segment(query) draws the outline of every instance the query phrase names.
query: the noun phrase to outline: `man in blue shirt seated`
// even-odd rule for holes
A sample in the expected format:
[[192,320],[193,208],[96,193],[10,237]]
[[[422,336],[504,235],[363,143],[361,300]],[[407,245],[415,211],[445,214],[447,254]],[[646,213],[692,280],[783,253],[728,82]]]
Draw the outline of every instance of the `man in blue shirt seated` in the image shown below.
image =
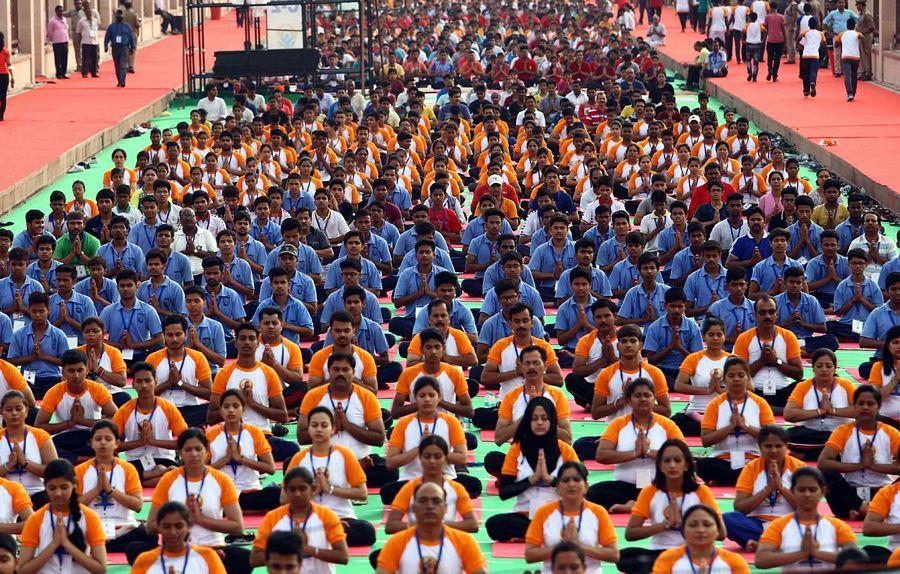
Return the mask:
[[377,295],[382,289],[382,274],[372,261],[362,256],[363,248],[362,233],[357,230],[351,230],[344,235],[343,240],[345,255],[335,260],[329,267],[325,281],[325,291],[329,294],[342,285],[339,262],[347,259],[356,261],[360,264],[361,270],[360,285]]
[[861,193],[853,192],[847,197],[847,207],[849,215],[848,219],[837,225],[835,229],[839,237],[839,252],[846,255],[852,241],[863,234],[863,215],[865,210],[863,202],[864,197]]
[[[75,280],[77,273],[75,267],[70,265],[62,265],[57,268],[57,274],[58,292],[50,297],[49,304],[50,311],[49,320],[54,326],[60,328],[69,340],[81,344],[83,340],[81,329],[83,321],[89,317],[98,315],[94,302],[90,297],[74,291]],[[73,349],[76,345],[70,345]]]
[[802,265],[797,261],[787,256],[787,251],[790,234],[784,229],[778,228],[770,232],[768,237],[772,252],[772,255],[755,265],[752,272],[748,295],[752,299],[756,300],[761,294],[767,294],[773,297],[777,296],[785,290],[784,274],[785,270],[792,267],[802,269]]
[[[479,332],[476,350],[479,364],[484,364],[491,348],[496,342],[512,334],[512,329],[510,323],[510,308],[520,303],[520,293],[517,285],[514,281],[507,279],[501,279],[493,289],[500,304],[500,312],[493,315],[482,324]],[[547,335],[541,322],[532,320],[531,335],[536,338],[546,339]]]
[[[345,311],[343,300],[343,291],[349,287],[361,287],[360,283],[361,267],[358,261],[344,259],[339,263],[343,285],[338,289],[330,294],[323,305],[321,314],[317,319],[320,332],[326,332],[330,322],[330,318],[333,313],[339,311]],[[365,297],[363,315],[378,324],[387,323],[390,318],[390,314],[386,309],[382,309],[375,294],[368,290],[363,289]]]
[[550,240],[534,249],[529,265],[537,284],[537,288],[543,301],[555,303],[555,284],[566,269],[571,269],[577,265],[574,243],[569,237],[569,222],[564,215],[558,214],[552,218],[550,225]]
[[144,361],[149,354],[161,347],[163,341],[162,328],[159,316],[154,308],[136,298],[137,284],[137,275],[134,271],[126,269],[119,272],[115,279],[120,300],[104,308],[100,315],[108,331],[108,344],[120,349],[124,360],[129,367],[136,362]]
[[826,312],[831,312],[835,292],[838,285],[851,274],[847,258],[838,252],[839,238],[838,233],[832,230],[825,230],[821,233],[820,240],[822,254],[807,262],[805,275],[810,294],[816,297]]
[[590,290],[591,294],[595,299],[612,297],[612,291],[609,279],[605,273],[593,263],[596,250],[595,245],[590,239],[582,238],[575,242],[575,250],[577,267],[565,270],[557,282],[555,292],[557,307],[572,295],[570,276],[575,269],[581,269],[589,273],[591,285]]
[[[485,294],[489,291],[505,276],[502,267],[502,258],[507,253],[514,252],[518,253],[516,236],[511,233],[505,233],[500,236],[498,243],[499,259],[488,267],[485,271],[482,287],[482,294]],[[533,275],[529,267],[523,265],[522,272],[522,281],[535,288]]]
[[479,297],[484,293],[483,282],[486,270],[494,264],[499,258],[499,242],[501,237],[504,218],[503,212],[495,208],[490,208],[481,215],[484,221],[484,233],[472,239],[467,251],[465,269],[465,273],[474,273],[476,277],[463,280],[462,285],[463,291],[473,297]]
[[31,320],[28,312],[28,301],[31,294],[36,292],[43,293],[43,288],[40,283],[26,276],[26,271],[28,264],[28,255],[24,248],[18,247],[9,250],[9,265],[10,275],[0,280],[0,310],[13,320],[13,329],[18,330]]
[[421,239],[416,242],[415,248],[418,265],[404,270],[400,275],[392,298],[395,308],[405,307],[405,315],[401,317],[393,317],[389,323],[389,331],[405,339],[411,339],[417,310],[425,306],[432,300],[438,297],[435,291],[436,287],[436,274],[448,270],[434,265],[434,252],[437,242],[425,239]]
[[157,312],[161,319],[174,314],[183,315],[187,313],[184,303],[184,294],[182,286],[166,277],[164,273],[167,258],[161,250],[153,249],[146,255],[146,263],[149,279],[139,285],[136,296],[140,300],[151,305]]
[[275,307],[281,310],[284,318],[283,336],[298,345],[302,339],[309,340],[314,338],[314,327],[311,316],[302,302],[291,296],[289,276],[288,272],[282,268],[277,267],[272,269],[269,275],[274,295],[267,299],[260,301],[252,320],[253,325],[259,325],[260,310],[265,307]]
[[[185,290],[185,303],[187,310],[188,327],[187,340],[190,347],[201,352],[206,357],[214,377],[218,369],[224,366],[229,352],[226,345],[224,328],[221,323],[205,315],[206,299],[206,292],[202,287],[195,285],[189,285]],[[236,350],[232,341],[232,356],[236,358]]]
[[[458,299],[459,285],[456,274],[449,272],[440,272],[435,278],[436,287],[435,291],[438,297],[446,302],[450,310],[450,326],[465,333],[474,346],[477,340],[478,332],[472,311],[468,308]],[[413,333],[418,333],[430,326],[428,313],[426,306],[417,310]]]
[[863,326],[871,313],[884,303],[883,295],[877,284],[864,274],[868,261],[868,254],[863,249],[854,249],[847,253],[850,274],[838,284],[835,290],[833,302],[834,314],[838,316],[838,320],[827,321],[828,332],[834,335],[840,340],[859,341]]
[[755,265],[773,254],[769,238],[766,234],[765,215],[761,208],[753,206],[746,211],[746,216],[749,229],[749,233],[738,238],[733,244],[725,265],[729,268],[740,267],[746,269],[748,278],[752,276]]
[[786,229],[790,233],[788,256],[797,260],[803,265],[820,254],[821,250],[821,235],[824,229],[812,221],[813,199],[804,195],[796,198],[796,215],[798,220]]
[[645,328],[645,336],[644,347],[649,363],[656,366],[665,374],[670,392],[674,389],[674,384],[681,364],[688,354],[702,350],[704,346],[700,329],[695,321],[685,316],[686,300],[685,291],[677,286],[667,290],[664,295],[665,313]]
[[8,355],[8,361],[21,369],[24,377],[31,387],[36,399],[41,400],[47,391],[61,380],[60,358],[69,348],[65,333],[58,328],[49,323],[49,298],[44,292],[32,292],[28,299],[28,312],[31,319],[31,323],[13,333]]
[[642,253],[638,259],[637,265],[642,281],[628,290],[620,306],[620,310],[617,320],[617,325],[636,324],[640,326],[650,325],[665,313],[665,304],[664,295],[669,287],[657,281],[658,273],[658,258],[655,253]]
[[805,354],[811,355],[814,351],[820,348],[826,348],[834,351],[838,349],[839,343],[836,337],[830,334],[814,335],[814,333],[826,333],[826,318],[823,310],[817,299],[811,295],[803,291],[805,281],[803,268],[788,268],[784,274],[786,288],[785,292],[775,297],[778,315],[777,324],[791,331],[796,335]]
[[[102,257],[94,256],[88,262],[88,267],[89,275],[76,283],[74,291],[91,298],[97,310],[98,314],[107,306],[118,301],[119,296],[115,281],[105,276],[105,261]],[[0,301],[2,301],[3,289],[0,281]]]
[[620,300],[624,298],[629,289],[639,284],[640,278],[639,260],[644,251],[646,243],[642,233],[636,231],[628,233],[625,239],[626,247],[626,257],[614,265],[609,277],[613,297]]
[[116,215],[112,218],[109,225],[111,241],[101,246],[97,251],[97,255],[103,257],[106,262],[106,272],[108,277],[112,278],[117,276],[121,270],[130,270],[136,273],[139,278],[143,271],[145,263],[143,251],[136,245],[128,242],[129,223],[125,217]]
[[558,343],[564,346],[564,350],[557,354],[562,368],[566,368],[571,366],[574,359],[574,351],[580,338],[596,328],[593,322],[593,317],[590,309],[595,300],[591,292],[591,276],[589,272],[579,268],[573,269],[568,278],[573,294],[558,308],[555,326]]
[[891,327],[900,323],[900,272],[894,272],[889,275],[886,280],[888,299],[885,303],[872,310],[864,323],[859,342],[861,348],[868,348],[875,349],[875,354],[870,360],[861,364],[859,368],[860,376],[864,379],[868,379],[873,362],[881,359],[887,332]]
[[[164,253],[167,257],[165,265],[165,275],[174,282],[183,286],[189,285],[193,283],[193,276],[190,261],[187,256],[171,247],[174,241],[174,227],[169,224],[161,224],[156,229],[156,248]],[[146,272],[146,260],[144,266]]]
[[728,293],[726,281],[726,271],[721,262],[721,248],[717,241],[711,240],[703,243],[701,249],[703,266],[689,275],[685,283],[684,288],[688,303],[688,315],[694,318],[698,323],[702,322],[710,306],[716,301],[727,297]]
[[234,346],[234,329],[245,320],[246,315],[243,302],[239,294],[222,283],[224,271],[224,263],[219,257],[208,257],[203,260],[202,264],[206,295],[205,303],[206,309],[206,314],[223,325],[226,341],[229,345],[229,357],[236,357],[236,350]]
[[729,295],[725,298],[719,299],[710,305],[706,315],[714,315],[725,323],[725,330],[726,338],[724,348],[730,352],[737,338],[743,331],[756,326],[756,317],[753,302],[745,296],[747,285],[746,272],[743,268],[737,267],[727,271],[725,279]]
[[[512,281],[517,285],[520,295],[520,301],[532,308],[535,318],[542,322],[545,315],[544,304],[538,291],[533,287],[522,281],[522,273],[523,267],[521,254],[516,251],[502,255],[501,262],[504,278]],[[491,316],[501,309],[500,307],[496,291],[492,290],[485,295],[483,304],[479,312],[478,323],[482,324]]]

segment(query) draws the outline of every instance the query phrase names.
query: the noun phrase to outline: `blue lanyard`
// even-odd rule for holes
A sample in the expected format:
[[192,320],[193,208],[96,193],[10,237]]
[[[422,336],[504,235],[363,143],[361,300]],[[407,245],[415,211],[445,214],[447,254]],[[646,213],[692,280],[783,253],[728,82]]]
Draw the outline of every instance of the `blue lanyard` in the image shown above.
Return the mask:
[[[687,493],[686,492],[682,494],[681,501],[679,505],[679,509],[683,515],[685,509],[685,502]],[[666,496],[670,506],[672,502],[672,499],[668,491],[663,491]],[[670,527],[669,530],[680,530],[674,527]]]
[[[333,451],[333,447],[329,446],[326,462],[325,466],[320,468],[324,468],[324,474],[327,478],[329,475],[330,462],[332,457]],[[315,478],[317,474],[317,470],[315,464],[315,458],[313,452],[312,447],[310,447],[309,452],[309,460],[313,478]],[[319,497],[321,501],[324,497],[324,494],[320,492]]]
[[[332,412],[336,412],[336,405],[332,397],[332,394],[329,385],[328,397],[332,407]],[[352,399],[353,392],[353,388],[351,387],[350,391],[347,398],[347,408],[349,408],[350,402],[351,397]],[[341,404],[341,401],[339,400],[338,404]],[[346,408],[345,411],[346,414]]]
[[[99,493],[100,503],[97,505],[105,511],[109,508],[115,504],[110,501],[110,495],[104,491]],[[112,481],[114,473],[116,467],[114,458],[107,482],[112,485]],[[95,458],[94,466],[96,471],[98,475],[102,472],[97,465]]]
[[[138,420],[138,408],[137,403],[135,403],[134,414],[133,413],[136,429],[140,434],[140,423]],[[154,399],[154,405],[149,417],[145,420],[152,424],[152,420],[155,413],[157,409],[157,405],[158,401]]]
[[[156,227],[152,227],[145,222],[144,223],[143,232],[145,236],[146,242],[150,245],[151,249],[156,247]],[[152,235],[148,230],[149,229],[153,230]]]
[[[415,536],[416,540],[416,544],[420,562],[420,568],[424,563],[424,558],[422,554],[421,542],[418,528],[416,528]],[[438,554],[436,560],[436,565],[439,565],[442,555],[444,547],[445,539],[445,532],[442,526],[441,533],[441,541]],[[437,572],[437,567],[435,569]]]
[[[687,559],[689,564],[691,568],[692,574],[697,574],[697,570],[694,565],[689,546],[685,545],[685,550]],[[711,560],[707,568],[707,573],[712,574],[712,566],[715,561],[717,557],[717,552],[714,547]]]
[[[817,406],[821,400],[819,394],[818,388],[814,380],[812,382],[812,387],[816,397]],[[835,379],[832,383],[831,388],[827,396],[831,396],[837,384]],[[876,432],[877,434],[877,427]],[[823,417],[824,419],[824,414]]]
[[[301,528],[301,532],[305,533],[309,519],[311,516],[313,509],[312,504],[310,504],[305,517]],[[291,507],[290,512],[290,516],[291,528],[293,531],[295,523],[294,518],[293,510]]]
[[[183,568],[180,574],[187,574],[187,569],[190,552],[191,548],[189,543],[185,544],[186,549],[185,553],[184,558]],[[168,570],[166,564],[165,556],[164,554],[165,550],[164,547],[160,549],[160,561],[163,574],[168,574]]]
[[[5,428],[4,437],[7,443],[10,455],[13,453],[14,447],[12,442],[9,437],[9,430]],[[22,443],[22,449],[24,453],[27,446],[28,428],[24,427],[24,433]],[[16,471],[19,475],[21,481],[21,477],[24,472],[24,468],[19,465],[16,466]]]
[[550,251],[554,261],[554,265],[559,264],[565,257],[570,244],[566,243],[563,248],[562,252],[557,258],[557,253],[555,247],[552,243],[552,241],[549,241]]
[[[860,460],[862,460],[862,455],[863,445],[860,436],[859,424],[857,423],[855,426],[855,435],[859,453],[860,457]],[[875,444],[878,433],[880,429],[877,425],[878,424],[876,421],[876,427],[875,432],[870,440],[871,443],[874,449],[875,448]],[[860,471],[863,474],[865,474],[865,468]]]
[[[68,553],[61,546],[56,549],[55,554],[60,564],[60,568],[63,568],[62,562],[63,556]],[[56,528],[55,523],[55,514],[52,508],[48,508],[49,520],[50,520],[51,532],[55,532]],[[68,515],[66,522],[66,526],[67,532],[71,532],[71,515]]]
[[[805,530],[799,522],[799,518],[795,512],[794,516],[794,520],[797,526],[801,539],[802,539],[805,534]],[[813,532],[813,541],[817,541],[818,528],[820,520],[820,516],[816,513],[815,522],[815,526]],[[812,557],[808,557],[808,563],[811,567],[814,561]]]
[[[737,326],[737,324],[740,324],[742,328],[748,326],[744,324],[746,322],[748,311],[743,305],[739,307],[736,306],[732,308],[731,312],[736,322],[735,325],[735,329]],[[738,308],[741,312],[741,319],[738,319]]]
[[[240,448],[241,440],[244,429],[242,422],[241,427],[236,440],[239,450]],[[232,460],[229,464],[231,465],[232,473],[236,476],[237,471],[238,463]],[[226,434],[226,446],[227,444],[227,430],[222,429]]]
[[130,311],[128,320],[126,324],[125,318],[124,307],[120,307],[119,312],[120,317],[123,327],[123,332],[129,332],[130,336],[130,329],[133,322],[134,317],[136,313],[137,309],[133,308]]
[[[201,497],[203,489],[207,475],[207,469],[205,465],[204,468],[202,478],[200,482],[200,486],[196,494],[197,499]],[[186,501],[191,495],[189,488],[189,482],[187,474],[185,469],[183,477],[184,479],[185,499]]]
[[[621,384],[622,392],[623,397],[625,392],[626,381],[621,367],[621,363],[620,362],[619,371],[619,376]],[[643,363],[640,364],[638,378],[643,378],[643,369],[642,367]],[[629,376],[628,383],[632,380]],[[633,422],[633,416],[632,419]]]
[[[579,519],[577,525],[577,530],[579,533],[582,525],[584,508],[584,503],[582,500],[579,515]],[[562,502],[560,501],[558,505],[559,510],[564,527],[565,525],[565,514],[563,510]]]
[[[635,436],[635,440],[640,433],[639,428],[636,423],[635,418],[633,413],[631,416],[631,422]],[[653,425],[654,415],[651,413],[649,422],[646,429],[641,428],[640,430],[645,430],[645,436]],[[643,454],[641,458],[645,458],[647,456]]]
[[789,297],[785,297],[786,306],[788,306],[789,316],[793,316],[794,313],[799,311],[802,317],[802,312],[804,308],[804,302],[802,292],[800,295],[800,300],[796,308],[795,308],[793,304],[790,300]]
[[[745,398],[739,413],[742,418],[744,416],[744,412],[749,401],[749,396],[745,397]],[[729,405],[732,415],[735,413],[735,408],[732,402],[729,399],[727,402]],[[739,428],[734,430],[734,436],[739,438],[741,431]]]
[[[439,422],[441,419],[436,413],[434,422],[431,430],[431,434],[436,434],[435,432]],[[420,439],[423,435],[423,429],[422,424],[417,415],[416,415],[415,419],[417,423],[419,429]],[[427,428],[427,422],[426,425]],[[523,393],[524,395],[524,390]],[[448,427],[449,429],[449,424]]]
[[720,270],[719,276],[714,280],[711,285],[709,278],[709,273],[703,276],[705,283],[711,295],[713,292],[718,293],[721,284],[724,277]]
[[[512,341],[511,339],[511,345],[513,348],[514,352],[516,356],[517,363],[520,357],[521,351],[513,339]],[[526,346],[529,346],[533,344],[533,336],[529,335],[530,341],[528,345]]]

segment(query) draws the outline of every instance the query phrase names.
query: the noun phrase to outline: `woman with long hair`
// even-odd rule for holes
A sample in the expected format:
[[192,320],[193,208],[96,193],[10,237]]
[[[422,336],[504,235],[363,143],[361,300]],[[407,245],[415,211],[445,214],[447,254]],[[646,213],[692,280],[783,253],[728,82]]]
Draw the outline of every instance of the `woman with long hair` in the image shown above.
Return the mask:
[[827,490],[825,479],[818,469],[804,466],[794,473],[791,480],[791,491],[796,500],[796,510],[773,521],[762,534],[756,556],[756,567],[763,569],[779,567],[823,564],[835,564],[838,553],[846,548],[856,546],[856,536],[848,525],[838,518],[819,515],[818,507]]
[[[645,574],[650,572],[654,560],[665,550],[685,542],[682,532],[683,512],[700,503],[716,510],[717,519],[721,524],[721,516],[713,494],[708,486],[697,483],[694,458],[685,442],[680,439],[668,439],[660,446],[655,462],[655,475],[651,484],[642,489],[633,507],[625,532],[625,540],[632,541],[650,538],[649,548],[625,548],[617,565],[618,569],[629,574]],[[723,524],[720,532],[725,531]]]
[[749,566],[741,555],[715,546],[716,541],[722,539],[725,534],[720,518],[714,508],[701,504],[697,504],[687,509],[682,516],[682,534],[685,541],[683,545],[669,549],[660,554],[653,565],[652,574],[750,574]]
[[796,500],[789,487],[793,473],[805,464],[788,454],[788,432],[776,425],[768,425],[761,428],[758,438],[760,456],[749,462],[742,470],[737,481],[733,512],[725,513],[723,517],[729,537],[749,552],[755,552],[760,537],[766,525],[778,517],[793,511],[796,505]]
[[543,572],[551,572],[551,555],[554,547],[563,540],[571,541],[578,545],[586,556],[586,573],[600,574],[603,562],[615,562],[619,556],[616,534],[611,520],[606,510],[600,506],[585,500],[588,484],[588,471],[581,462],[568,461],[560,466],[555,483],[559,501],[546,503],[537,509],[526,533],[525,561],[529,563],[543,562]]
[[[131,574],[148,574],[152,571],[164,574],[169,574],[171,568],[182,574],[225,574],[226,569],[215,549],[205,546],[194,544],[188,542],[193,520],[190,512],[181,502],[171,501],[164,504],[157,513],[157,521],[162,542],[160,546],[139,555],[131,569]],[[154,569],[157,564],[159,569]]]
[[76,466],[77,489],[81,502],[95,511],[101,519],[106,537],[107,552],[123,552],[128,544],[135,542],[156,543],[158,537],[149,535],[144,526],[137,521],[134,514],[143,508],[142,487],[136,468],[125,460],[116,456],[116,450],[119,443],[118,427],[110,420],[100,420],[93,425],[90,432],[90,445],[95,454],[94,458]]
[[0,400],[0,416],[3,420],[3,428],[0,428],[0,462],[0,477],[21,484],[32,499],[33,505],[39,508],[48,502],[43,479],[46,465],[59,457],[49,434],[45,431],[25,424],[29,412],[25,396],[21,391],[10,390]]
[[513,512],[496,514],[488,519],[485,524],[488,535],[492,540],[503,541],[523,538],[536,511],[544,503],[558,500],[558,495],[552,484],[564,462],[579,460],[572,447],[558,438],[556,408],[554,402],[545,397],[535,397],[529,401],[513,437],[511,446],[505,457],[499,480],[499,495],[502,500],[517,497]]
[[895,427],[900,428],[900,381],[900,324],[890,328],[885,335],[882,359],[873,363],[869,377],[869,383],[879,389],[882,397],[881,414],[881,420]]
[[65,571],[74,574],[105,574],[107,566],[106,557],[105,537],[101,520],[97,513],[79,502],[75,469],[67,459],[56,459],[45,466],[44,477],[49,502],[33,514],[26,522],[20,539],[21,545],[19,574],[58,574]]
[[293,531],[304,535],[304,568],[312,572],[328,571],[334,574],[336,564],[348,564],[349,558],[345,532],[337,515],[328,507],[317,504],[312,501],[315,495],[315,479],[307,467],[299,466],[288,471],[285,475],[283,483],[283,492],[286,503],[266,514],[254,540],[250,561],[251,566],[262,566],[265,562],[265,551],[269,536],[275,531]]

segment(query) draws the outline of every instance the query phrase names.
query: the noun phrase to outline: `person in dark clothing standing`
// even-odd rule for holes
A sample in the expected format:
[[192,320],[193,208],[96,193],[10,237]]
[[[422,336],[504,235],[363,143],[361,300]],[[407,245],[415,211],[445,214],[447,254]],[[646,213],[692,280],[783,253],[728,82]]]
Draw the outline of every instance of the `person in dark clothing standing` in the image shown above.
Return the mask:
[[124,20],[124,12],[120,9],[115,12],[115,21],[107,28],[104,43],[105,52],[109,52],[112,45],[112,55],[119,87],[125,87],[126,78],[129,61],[129,54],[135,50],[135,45],[134,36],[130,27]]

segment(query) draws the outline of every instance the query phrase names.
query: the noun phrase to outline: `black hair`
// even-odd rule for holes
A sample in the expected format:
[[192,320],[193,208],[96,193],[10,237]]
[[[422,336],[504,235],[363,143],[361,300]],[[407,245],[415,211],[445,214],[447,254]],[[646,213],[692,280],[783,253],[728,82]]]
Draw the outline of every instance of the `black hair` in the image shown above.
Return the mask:
[[440,397],[441,393],[440,385],[436,378],[429,376],[420,376],[416,381],[413,387],[412,397],[415,397],[418,393],[418,392],[427,387],[431,387],[435,389]]
[[652,484],[659,490],[664,492],[667,491],[667,479],[665,473],[662,469],[663,454],[666,448],[670,447],[674,447],[680,450],[685,460],[685,470],[682,479],[681,492],[686,494],[696,491],[699,487],[696,476],[696,464],[693,456],[687,444],[682,439],[672,438],[665,441],[657,450],[657,456],[655,462],[655,474]]
[[87,357],[84,352],[78,349],[71,349],[64,352],[61,357],[61,365],[63,368],[70,365],[81,363],[87,364],[88,362]]
[[196,439],[200,441],[205,448],[209,449],[209,442],[207,437],[203,430],[195,427],[191,427],[184,430],[177,438],[177,450],[181,451],[184,447],[187,441],[191,439]]
[[880,392],[877,388],[870,384],[863,384],[856,388],[853,394],[852,400],[854,404],[855,404],[859,397],[861,395],[865,393],[871,393],[879,407],[881,406],[882,402],[882,396]]
[[806,477],[811,477],[815,479],[823,489],[826,487],[826,481],[821,471],[816,468],[807,466],[803,466],[795,470],[791,478],[791,489],[795,488],[800,479]]
[[789,441],[789,435],[785,429],[777,425],[772,424],[770,425],[766,425],[761,428],[756,443],[761,444],[771,436],[776,436],[787,445]]
[[115,437],[119,438],[119,432],[118,427],[115,423],[108,419],[101,419],[93,424],[90,430],[90,438],[93,439],[94,435],[101,430],[106,429],[111,431]]
[[58,478],[62,478],[72,483],[72,489],[69,502],[69,517],[68,522],[71,526],[72,530],[68,535],[70,542],[77,548],[83,552],[87,550],[87,544],[84,532],[79,523],[82,517],[82,511],[76,486],[77,482],[74,467],[69,460],[58,458],[46,464],[45,469],[44,480],[45,484],[51,480]]
[[655,397],[656,391],[653,382],[649,379],[645,377],[640,377],[635,379],[628,384],[625,391],[625,397],[630,400],[637,388],[642,386],[648,388]]
[[582,566],[586,565],[586,557],[580,543],[567,540],[563,540],[553,547],[551,554],[551,564],[555,561],[560,554],[567,552],[573,552],[577,555]]
[[298,562],[302,562],[303,554],[303,549],[305,545],[303,536],[293,531],[274,531],[268,538],[265,550],[265,558],[267,562],[272,554],[287,556],[297,556]]
[[156,368],[148,362],[144,361],[139,361],[133,365],[132,370],[132,376],[138,372],[142,371],[146,371],[151,372],[155,381],[156,375]]

